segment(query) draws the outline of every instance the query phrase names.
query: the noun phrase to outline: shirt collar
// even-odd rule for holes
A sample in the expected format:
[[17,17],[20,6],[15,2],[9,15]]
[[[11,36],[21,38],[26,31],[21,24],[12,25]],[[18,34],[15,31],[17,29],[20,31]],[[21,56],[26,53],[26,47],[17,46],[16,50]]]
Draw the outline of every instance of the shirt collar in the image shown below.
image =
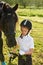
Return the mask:
[[29,36],[29,34],[28,34],[24,36],[23,37],[21,33],[20,38],[23,38]]

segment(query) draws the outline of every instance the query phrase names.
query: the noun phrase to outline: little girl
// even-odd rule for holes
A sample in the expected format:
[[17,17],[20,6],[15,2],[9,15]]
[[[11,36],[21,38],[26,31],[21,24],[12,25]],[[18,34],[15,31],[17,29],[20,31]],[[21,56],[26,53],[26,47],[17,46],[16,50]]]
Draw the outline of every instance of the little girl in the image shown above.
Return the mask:
[[32,28],[32,23],[28,20],[23,20],[20,25],[21,29],[21,34],[17,39],[16,37],[17,45],[19,45],[20,46],[18,59],[18,65],[32,65],[32,56],[31,56],[33,52],[34,48],[34,41],[32,37],[31,37],[29,33],[30,33],[30,31]]

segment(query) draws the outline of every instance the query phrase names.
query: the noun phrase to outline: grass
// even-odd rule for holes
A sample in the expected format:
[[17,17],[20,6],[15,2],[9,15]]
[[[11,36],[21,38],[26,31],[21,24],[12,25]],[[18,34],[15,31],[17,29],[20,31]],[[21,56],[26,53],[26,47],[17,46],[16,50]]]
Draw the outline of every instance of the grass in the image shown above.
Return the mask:
[[[27,19],[31,20],[33,27],[31,33],[31,35],[34,39],[34,43],[35,47],[34,52],[32,55],[33,61],[33,65],[43,65],[43,22],[42,24],[43,20],[42,18],[43,18],[43,17],[40,17],[38,16],[36,20],[35,21],[36,16],[35,18],[29,16],[29,14],[33,14],[37,15],[38,14],[42,14],[43,16],[43,9],[39,10],[38,9],[36,10],[31,10],[31,13],[29,9],[28,10],[26,9],[18,9],[17,13],[19,17],[18,16],[19,22],[20,23],[16,25],[18,26],[15,28],[17,28],[16,31],[16,37],[20,35],[20,26],[18,25],[20,24],[22,20],[26,18]],[[3,37],[4,44],[3,48],[3,52],[5,57],[5,60],[7,64],[8,65],[8,64],[9,60],[9,51],[15,49],[13,48],[9,49],[6,44],[6,37],[4,35],[4,33],[2,37]],[[18,58],[17,58],[11,62],[14,64],[10,64],[9,65],[14,65],[15,64],[16,65],[17,65]],[[41,20],[38,19],[42,19],[42,23]],[[26,16],[25,17],[25,15],[26,15]],[[40,21],[40,22],[39,23],[39,21]]]
[[33,17],[36,16],[43,17],[43,9],[18,9],[18,11],[17,11],[19,16],[28,16],[32,17],[33,15]]

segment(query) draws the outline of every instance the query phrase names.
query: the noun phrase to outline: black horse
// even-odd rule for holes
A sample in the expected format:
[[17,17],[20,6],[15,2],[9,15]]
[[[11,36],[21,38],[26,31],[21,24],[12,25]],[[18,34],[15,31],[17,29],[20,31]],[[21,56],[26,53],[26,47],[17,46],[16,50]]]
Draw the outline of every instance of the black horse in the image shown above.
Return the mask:
[[[16,45],[16,40],[15,40],[15,30],[16,30],[16,23],[18,21],[18,18],[16,13],[16,11],[18,7],[18,4],[15,5],[13,8],[8,5],[8,4],[5,3],[3,4],[3,3],[0,3],[0,54],[1,54],[1,58],[0,59],[1,59],[1,61],[4,61],[4,56],[3,56],[3,52],[2,49],[3,49],[3,40],[1,36],[2,36],[2,30],[4,33],[7,39],[7,44],[10,49],[12,47]],[[1,58],[2,58],[2,59]]]

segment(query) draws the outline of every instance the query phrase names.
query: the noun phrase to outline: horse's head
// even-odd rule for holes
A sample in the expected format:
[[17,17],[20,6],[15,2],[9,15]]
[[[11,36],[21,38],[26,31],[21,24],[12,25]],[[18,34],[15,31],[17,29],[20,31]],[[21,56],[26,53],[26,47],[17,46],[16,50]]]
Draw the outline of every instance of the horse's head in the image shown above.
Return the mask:
[[17,19],[18,21],[18,18],[15,12],[17,10],[18,6],[18,4],[17,4],[12,8],[8,5],[5,4],[3,8],[4,13],[3,22],[3,30],[7,38],[7,43],[8,47],[14,47],[12,46],[16,45],[15,34],[15,32],[16,28],[15,30]]

